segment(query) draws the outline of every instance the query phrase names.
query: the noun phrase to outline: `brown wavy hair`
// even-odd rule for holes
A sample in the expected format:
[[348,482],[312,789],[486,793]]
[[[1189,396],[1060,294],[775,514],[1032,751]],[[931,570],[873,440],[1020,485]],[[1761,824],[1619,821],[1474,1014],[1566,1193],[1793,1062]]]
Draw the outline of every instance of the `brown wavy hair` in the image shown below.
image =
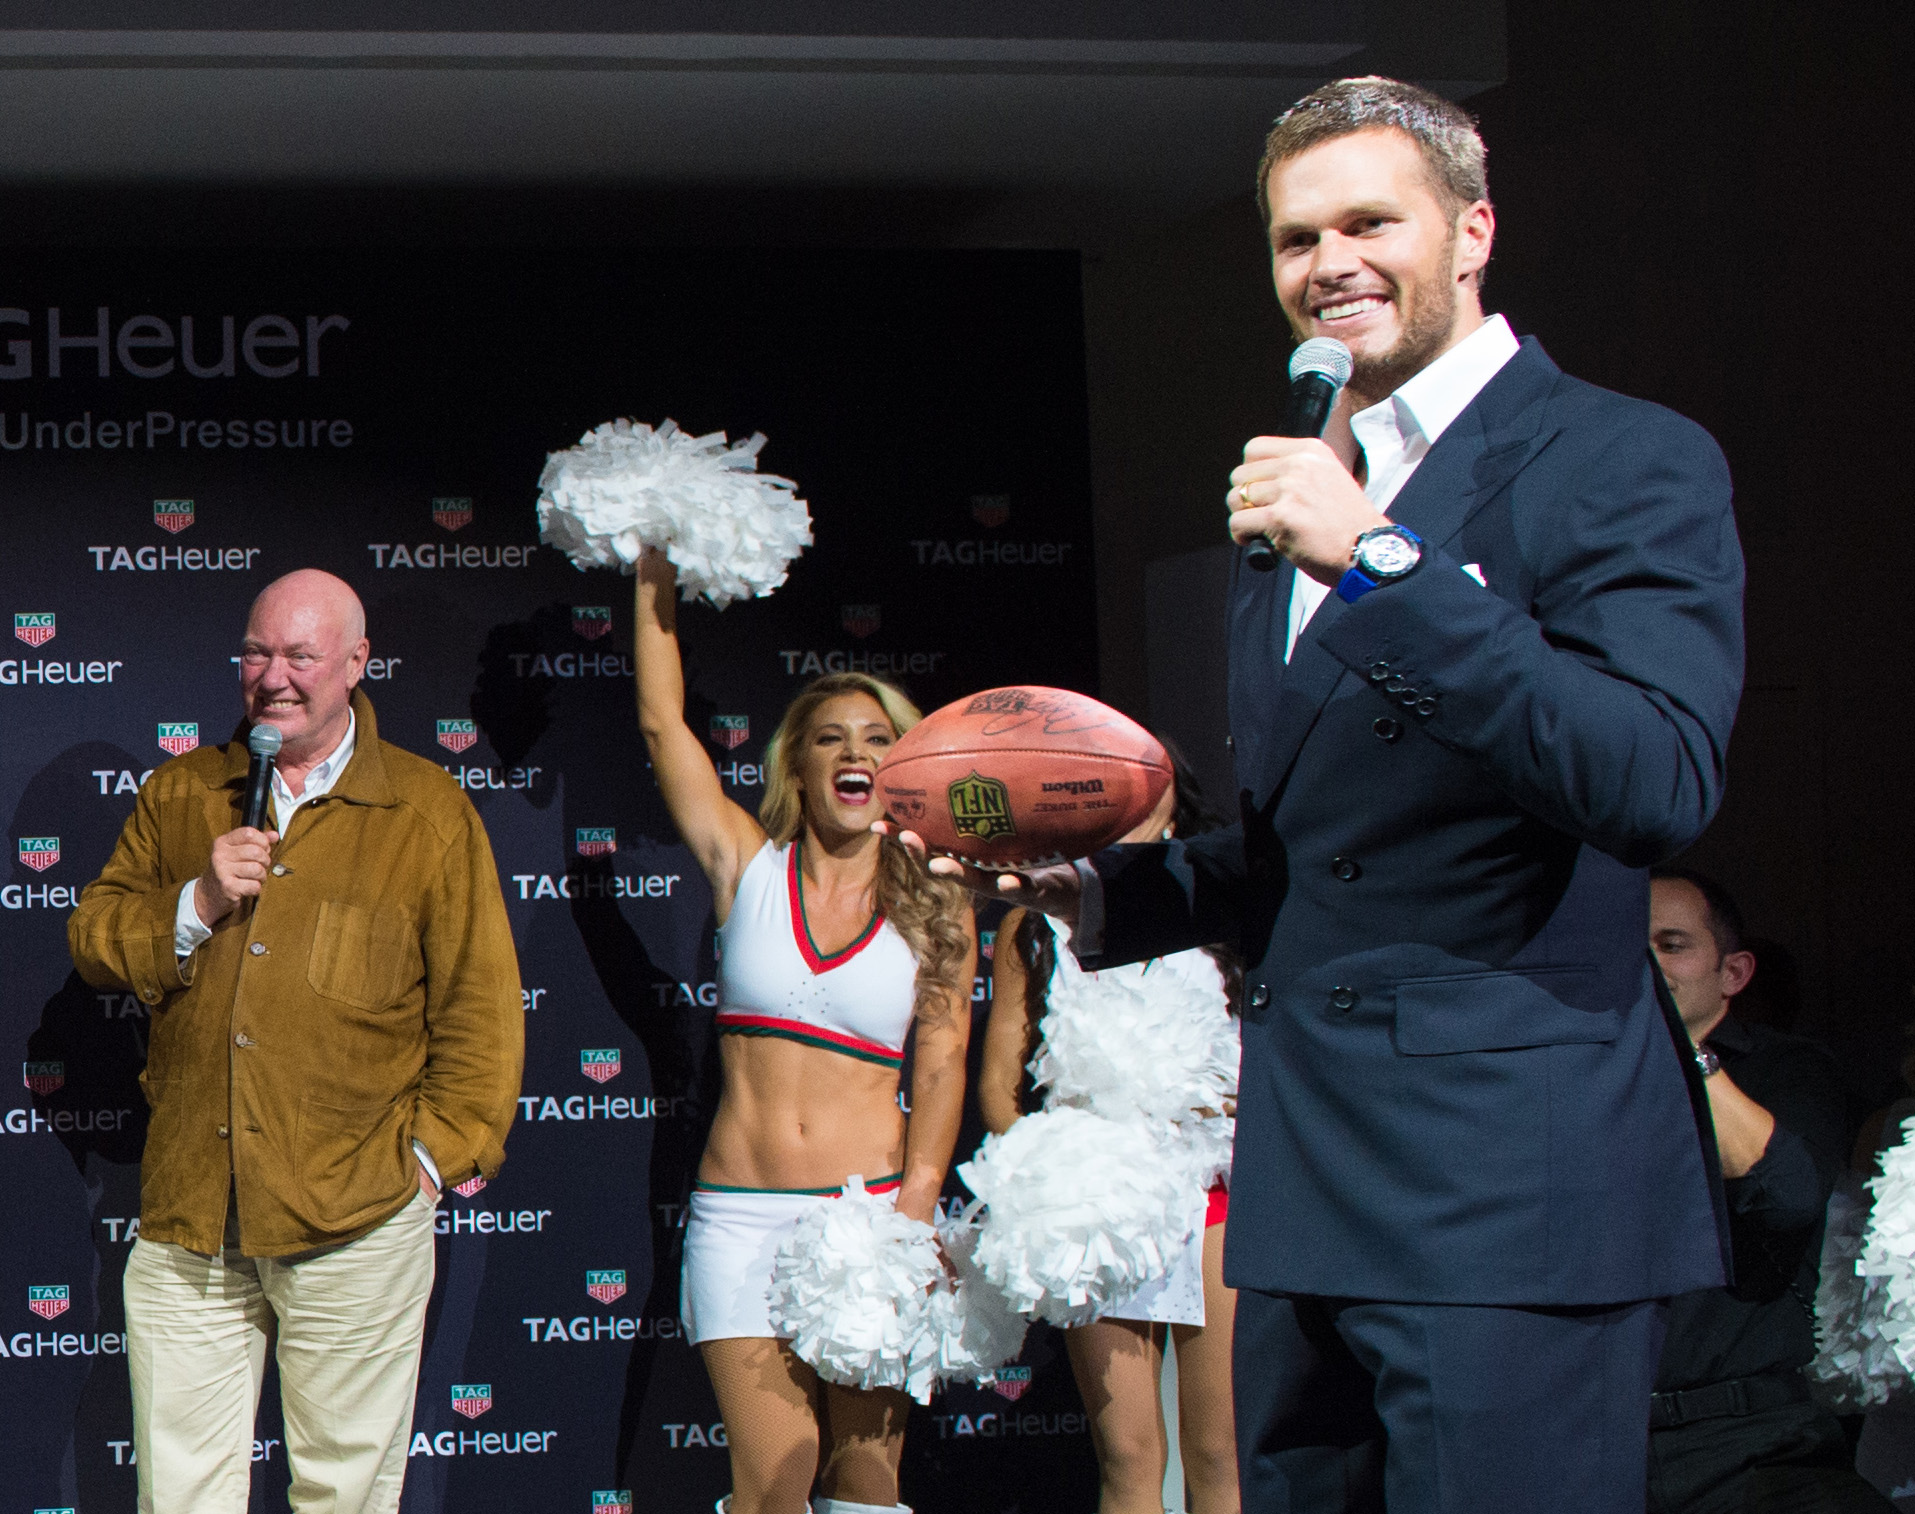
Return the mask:
[[[963,923],[970,906],[967,893],[957,883],[931,875],[911,852],[887,836],[881,843],[874,892],[875,909],[897,930],[917,959],[916,999],[919,1015],[926,1014],[933,995],[942,989],[968,999],[971,986],[960,981],[970,944]],[[860,693],[878,702],[898,737],[920,721],[921,712],[902,690],[887,681],[859,673],[836,673],[814,679],[792,700],[767,744],[764,761],[765,793],[758,812],[760,821],[775,846],[789,845],[803,829],[804,805],[792,755],[807,745],[818,709],[831,698]]]

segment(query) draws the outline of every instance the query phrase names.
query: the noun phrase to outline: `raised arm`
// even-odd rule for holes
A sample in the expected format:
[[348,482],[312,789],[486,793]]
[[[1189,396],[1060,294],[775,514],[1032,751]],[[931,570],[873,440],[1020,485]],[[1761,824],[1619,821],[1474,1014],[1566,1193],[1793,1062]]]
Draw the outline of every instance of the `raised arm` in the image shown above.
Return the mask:
[[649,548],[641,556],[636,577],[634,648],[636,665],[638,720],[661,794],[677,829],[711,884],[719,923],[727,919],[741,872],[767,839],[753,815],[726,797],[711,757],[684,720],[684,680],[676,627],[676,572],[664,553]]
[[904,1171],[897,1202],[898,1212],[928,1223],[933,1222],[956,1143],[962,1118],[970,1026],[970,990],[976,967],[975,921],[967,909],[963,921],[969,944],[958,987],[937,990],[920,1003],[914,1027],[910,1111],[906,1137]]
[[1029,916],[1024,909],[1013,909],[1000,922],[993,962],[993,990],[978,1079],[978,1101],[984,1124],[991,1133],[1003,1134],[1022,1114],[1020,1095],[1027,1064],[1035,1048],[1034,1026],[1027,1001],[1029,973],[1017,941],[1023,924]]

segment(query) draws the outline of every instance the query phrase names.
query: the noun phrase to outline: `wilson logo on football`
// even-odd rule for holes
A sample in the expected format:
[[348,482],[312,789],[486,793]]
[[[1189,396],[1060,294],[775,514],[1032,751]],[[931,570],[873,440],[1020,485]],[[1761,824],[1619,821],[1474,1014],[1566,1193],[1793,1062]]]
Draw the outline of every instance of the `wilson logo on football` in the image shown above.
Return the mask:
[[478,738],[475,720],[470,719],[440,719],[436,721],[437,743],[453,753],[461,753],[475,745]]
[[38,1095],[49,1095],[59,1090],[65,1083],[65,1070],[63,1061],[30,1061],[23,1064],[23,1080],[25,1087]]
[[576,634],[587,640],[596,640],[610,633],[613,627],[610,606],[572,606],[572,626]]
[[1011,511],[1011,501],[1009,495],[979,495],[971,497],[970,508],[971,517],[980,525],[992,529],[1002,526],[1008,521]]
[[15,637],[31,647],[39,647],[54,639],[56,632],[56,617],[54,613],[15,613]]
[[60,839],[56,837],[32,837],[20,839],[18,843],[18,859],[25,866],[37,872],[47,870],[60,860]]
[[158,722],[156,737],[158,746],[170,755],[177,757],[197,748],[200,742],[197,722]]
[[581,1051],[581,1071],[586,1077],[603,1084],[618,1076],[621,1071],[621,1054],[618,1048],[605,1049],[585,1049]]
[[958,834],[986,841],[1018,834],[1010,813],[1007,785],[998,780],[982,776],[974,770],[969,776],[948,785],[947,800],[954,827]]
[[844,605],[841,612],[841,625],[848,634],[862,638],[875,634],[881,627],[881,608],[878,604]]
[[469,1419],[476,1419],[493,1408],[492,1388],[490,1384],[453,1384],[450,1389],[452,1411]]
[[626,1274],[625,1270],[588,1270],[586,1274],[586,1290],[593,1299],[603,1304],[611,1304],[627,1292]]
[[750,728],[748,715],[726,715],[720,714],[711,716],[709,728],[710,739],[725,750],[734,750],[749,739]]
[[575,848],[579,856],[589,857],[613,854],[617,849],[614,828],[580,827],[575,830]]
[[436,524],[449,531],[457,531],[470,524],[474,518],[473,501],[467,497],[435,497],[432,501],[432,515]]
[[32,1312],[44,1319],[51,1320],[67,1312],[70,1306],[70,1291],[67,1285],[29,1286],[27,1306]]
[[1016,1402],[1032,1385],[1033,1369],[1028,1366],[1011,1366],[997,1369],[992,1384],[992,1390],[1007,1400]]
[[155,525],[172,534],[179,534],[195,523],[195,506],[192,500],[174,499],[170,500],[154,500],[153,505],[153,518]]
[[631,1490],[593,1490],[592,1495],[592,1514],[633,1514],[634,1504]]

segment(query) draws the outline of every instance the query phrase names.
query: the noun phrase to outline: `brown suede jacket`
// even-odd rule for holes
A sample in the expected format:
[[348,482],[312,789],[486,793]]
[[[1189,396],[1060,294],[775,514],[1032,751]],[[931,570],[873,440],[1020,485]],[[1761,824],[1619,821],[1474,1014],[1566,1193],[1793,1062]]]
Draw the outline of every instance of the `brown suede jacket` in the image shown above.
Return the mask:
[[497,1173],[521,1082],[523,1019],[516,957],[493,858],[481,821],[462,791],[439,766],[380,740],[370,700],[355,691],[355,751],[332,790],[296,810],[256,905],[232,912],[188,959],[174,955],[175,916],[182,885],[205,871],[214,837],[238,825],[249,758],[243,738],[172,759],[146,780],[105,872],[85,890],[69,922],[70,951],[82,977],[95,986],[128,985],[152,1011],[149,1059],[142,1080],[152,1112],[142,1168],[141,1237],[214,1255],[221,1247],[230,1187],[238,1188],[241,1251],[250,1256],[287,1256],[356,1239],[400,1211],[419,1185],[414,1138],[427,1148],[447,1185]]

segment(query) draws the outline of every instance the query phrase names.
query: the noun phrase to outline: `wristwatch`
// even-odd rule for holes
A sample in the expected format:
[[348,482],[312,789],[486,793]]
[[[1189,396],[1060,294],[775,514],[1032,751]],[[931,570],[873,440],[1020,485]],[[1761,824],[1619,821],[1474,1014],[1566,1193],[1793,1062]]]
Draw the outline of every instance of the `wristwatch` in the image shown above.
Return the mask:
[[1722,1064],[1718,1055],[1713,1049],[1705,1044],[1694,1049],[1694,1055],[1697,1066],[1703,1078],[1706,1079],[1721,1071]]
[[1405,527],[1391,523],[1368,530],[1357,536],[1353,553],[1353,565],[1343,576],[1335,589],[1338,596],[1350,604],[1379,587],[1406,577],[1420,565],[1424,552],[1422,539]]

